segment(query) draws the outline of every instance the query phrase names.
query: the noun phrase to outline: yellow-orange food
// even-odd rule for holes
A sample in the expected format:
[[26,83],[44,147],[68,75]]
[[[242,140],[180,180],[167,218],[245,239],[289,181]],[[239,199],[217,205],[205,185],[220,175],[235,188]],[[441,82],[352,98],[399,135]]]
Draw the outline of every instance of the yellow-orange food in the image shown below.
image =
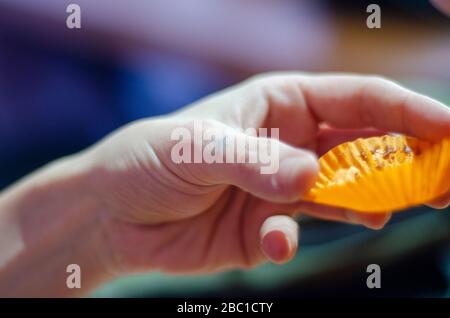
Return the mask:
[[444,194],[450,190],[450,139],[445,139],[439,142],[433,143],[422,141],[411,137],[386,135],[381,137],[375,137],[348,142],[335,147],[320,158],[320,173],[317,183],[306,196],[306,200],[322,204],[346,208],[362,212],[373,213],[380,213],[388,211],[397,211],[428,202]]

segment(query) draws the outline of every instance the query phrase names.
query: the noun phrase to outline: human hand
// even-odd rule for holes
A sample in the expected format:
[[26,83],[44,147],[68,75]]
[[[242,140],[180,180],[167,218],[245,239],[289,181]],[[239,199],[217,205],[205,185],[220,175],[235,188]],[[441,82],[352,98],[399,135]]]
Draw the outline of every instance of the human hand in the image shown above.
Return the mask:
[[444,13],[448,15],[450,15],[450,1],[448,0],[431,0],[431,1],[435,7],[442,11]]
[[[322,206],[302,201],[302,197],[314,183],[318,170],[317,157],[335,145],[348,140],[393,131],[433,141],[450,134],[450,110],[436,101],[381,78],[347,75],[327,75],[275,74],[256,77],[203,100],[175,114],[137,122],[125,127],[83,154],[84,160],[89,163],[92,182],[90,190],[101,203],[101,230],[107,239],[109,268],[117,273],[156,270],[168,273],[204,273],[237,267],[248,268],[264,262],[267,258],[277,263],[287,262],[294,255],[297,247],[298,226],[292,217],[299,211],[320,218],[361,224],[373,228],[380,228],[387,222],[390,214],[365,215],[342,209]],[[280,140],[269,140],[279,151],[279,171],[274,174],[261,174],[261,164],[175,163],[170,153],[177,142],[171,139],[172,132],[182,126],[193,133],[194,123],[199,120],[203,123],[203,129],[211,128],[219,131],[228,128],[220,141],[232,139],[249,142],[257,137],[243,133],[248,128],[280,128]],[[437,207],[448,205],[450,198],[448,194],[432,204]],[[203,150],[197,139],[191,139],[193,149]]]

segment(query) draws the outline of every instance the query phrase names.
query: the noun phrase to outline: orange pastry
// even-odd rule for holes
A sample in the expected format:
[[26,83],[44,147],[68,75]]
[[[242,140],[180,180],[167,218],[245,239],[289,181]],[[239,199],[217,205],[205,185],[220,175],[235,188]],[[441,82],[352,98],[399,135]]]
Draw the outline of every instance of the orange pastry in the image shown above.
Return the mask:
[[381,137],[375,137],[348,142],[335,147],[320,158],[320,172],[316,184],[306,196],[306,200],[322,204],[346,208],[367,213],[380,213],[388,211],[397,211],[428,202],[444,194],[450,190],[450,139],[445,139],[439,142],[433,143],[399,135],[386,135]]

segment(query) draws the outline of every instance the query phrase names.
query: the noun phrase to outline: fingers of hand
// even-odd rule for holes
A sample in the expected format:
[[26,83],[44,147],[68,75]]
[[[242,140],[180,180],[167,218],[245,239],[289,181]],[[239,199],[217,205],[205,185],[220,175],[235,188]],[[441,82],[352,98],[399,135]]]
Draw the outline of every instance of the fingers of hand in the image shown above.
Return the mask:
[[265,220],[260,230],[261,248],[263,253],[271,262],[279,264],[287,262],[292,259],[296,252],[298,243],[299,227],[296,221],[290,217],[285,215],[274,215],[276,216],[271,216]]
[[446,209],[450,204],[450,192],[447,192],[447,193],[432,201],[427,204],[429,206],[436,209]]
[[[370,127],[385,131],[397,132],[429,140],[435,140],[449,136],[450,126],[450,109],[438,101],[407,89],[389,80],[375,76],[365,76],[345,74],[335,74],[307,75],[299,73],[271,75],[260,77],[257,82],[269,102],[280,92],[284,92],[285,98],[300,101],[298,107],[307,108],[318,122],[326,122],[335,127],[348,129]],[[298,90],[286,90],[285,86],[298,86]],[[268,106],[276,108],[277,103]],[[303,98],[298,97],[300,91]]]
[[367,214],[350,210],[328,206],[315,204],[310,202],[301,202],[299,205],[299,210],[304,214],[326,220],[335,221],[346,222],[346,223],[362,225],[368,228],[377,230],[383,228],[390,219],[391,215],[389,212],[372,214]]
[[[312,187],[316,180],[319,168],[317,157],[311,152],[290,146],[276,139],[257,137],[251,136],[237,131],[233,136],[228,136],[227,141],[235,140],[237,144],[243,144],[248,146],[244,149],[249,153],[237,153],[237,158],[240,158],[236,164],[223,164],[220,166],[213,164],[207,164],[200,166],[204,169],[208,170],[209,180],[214,183],[224,183],[232,184],[260,198],[276,202],[291,202],[300,200],[302,196]],[[249,160],[250,156],[257,160]]]

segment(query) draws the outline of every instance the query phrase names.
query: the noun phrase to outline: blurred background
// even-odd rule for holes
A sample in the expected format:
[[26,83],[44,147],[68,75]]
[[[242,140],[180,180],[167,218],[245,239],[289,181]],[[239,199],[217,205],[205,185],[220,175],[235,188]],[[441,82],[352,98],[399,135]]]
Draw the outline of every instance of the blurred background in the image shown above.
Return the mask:
[[[168,113],[211,93],[261,72],[279,70],[298,70],[310,72],[345,72],[374,73],[393,78],[411,88],[450,104],[450,21],[425,0],[344,1],[308,0],[94,0],[0,0],[0,189],[51,160],[81,150],[127,122],[140,118]],[[156,273],[122,278],[98,289],[92,297],[283,296],[287,297],[360,296],[450,297],[450,211],[436,212],[426,208],[417,208],[411,211],[395,215],[387,227],[379,232],[353,226],[304,218],[299,219],[302,226],[300,250],[294,261],[284,266],[265,265],[250,271],[235,271],[205,276],[170,277]],[[66,7],[73,2],[81,6],[82,29],[69,30],[66,26]],[[366,286],[366,267],[372,263],[380,264],[382,289],[370,291]],[[382,29],[368,29],[366,8],[372,1],[381,6]]]

